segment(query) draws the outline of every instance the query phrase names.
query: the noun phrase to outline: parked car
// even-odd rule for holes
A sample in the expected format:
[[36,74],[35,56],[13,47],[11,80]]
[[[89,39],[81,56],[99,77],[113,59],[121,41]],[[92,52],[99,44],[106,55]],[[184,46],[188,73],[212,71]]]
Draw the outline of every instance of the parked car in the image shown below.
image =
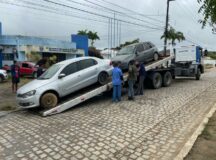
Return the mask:
[[[20,68],[20,75],[23,76],[30,76],[34,78],[38,77],[37,76],[37,68],[35,64],[36,63],[30,62],[25,61],[23,62],[17,62],[17,64]],[[6,65],[4,65],[3,68],[4,69],[8,72],[10,72],[11,68],[10,66]]]
[[0,83],[7,79],[8,79],[7,71],[5,70],[0,69]]
[[127,46],[122,48],[112,60],[114,62],[121,62],[121,64],[120,66],[123,70],[128,69],[129,63],[131,60],[135,60],[137,61],[146,63],[152,61],[152,60],[157,61],[159,57],[158,49],[157,49],[155,45],[150,42],[143,42],[141,43],[137,43],[130,45]]
[[93,57],[80,57],[78,58],[72,59],[60,62],[52,66],[38,78],[20,88],[17,92],[17,102],[20,107],[25,108],[30,108],[34,107],[41,106],[45,108],[52,108],[56,106],[60,98],[98,82],[102,85],[106,84],[111,73],[113,68],[110,60],[105,60]]

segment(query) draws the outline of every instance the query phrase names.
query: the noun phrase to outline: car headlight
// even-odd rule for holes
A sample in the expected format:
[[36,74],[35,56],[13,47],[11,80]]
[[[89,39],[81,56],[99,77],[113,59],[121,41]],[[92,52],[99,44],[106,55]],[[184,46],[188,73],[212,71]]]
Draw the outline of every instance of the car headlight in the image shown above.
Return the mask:
[[36,91],[37,90],[33,90],[31,91],[21,95],[22,98],[25,98],[35,95]]

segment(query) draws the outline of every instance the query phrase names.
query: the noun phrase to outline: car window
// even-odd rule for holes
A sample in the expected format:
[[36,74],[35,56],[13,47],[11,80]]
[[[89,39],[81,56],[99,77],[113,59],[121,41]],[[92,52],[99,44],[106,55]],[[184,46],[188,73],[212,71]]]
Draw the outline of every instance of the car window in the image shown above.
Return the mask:
[[146,49],[148,49],[152,48],[152,45],[149,43],[145,43]]
[[72,63],[65,67],[61,72],[62,73],[63,73],[67,76],[72,74],[78,71],[78,67],[77,62],[73,62],[75,63]]
[[85,59],[87,60],[82,60],[78,62],[79,66],[79,68],[78,66],[79,70],[82,70],[88,68],[97,64],[97,61],[93,59]]
[[144,47],[143,44],[139,44],[137,47],[136,51],[139,52],[143,52],[144,51]]
[[39,80],[48,79],[52,78],[59,70],[62,66],[62,64],[57,64],[53,65],[47,70],[38,78]]
[[22,67],[27,68],[32,68],[28,65],[30,64],[24,63],[22,63]]

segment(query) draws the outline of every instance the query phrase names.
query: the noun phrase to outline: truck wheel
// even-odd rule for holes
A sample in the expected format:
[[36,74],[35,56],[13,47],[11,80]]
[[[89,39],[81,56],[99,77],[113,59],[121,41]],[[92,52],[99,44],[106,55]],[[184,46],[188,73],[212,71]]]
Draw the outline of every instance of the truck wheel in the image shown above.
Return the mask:
[[196,80],[200,80],[201,74],[200,68],[199,70],[198,68],[197,72],[196,76],[195,74]]
[[160,58],[159,57],[158,53],[154,53],[154,58],[153,56],[154,60],[155,61],[156,61]]
[[58,100],[57,96],[53,93],[45,93],[41,98],[41,106],[44,108],[48,109],[53,108],[57,105],[58,101]]
[[172,75],[168,70],[163,76],[163,86],[166,87],[170,86],[172,82]]
[[101,72],[98,77],[98,81],[100,85],[105,85],[108,81],[108,79],[109,75],[105,72]]
[[160,88],[162,85],[162,77],[160,73],[157,72],[153,74],[152,83],[153,88],[156,89]]

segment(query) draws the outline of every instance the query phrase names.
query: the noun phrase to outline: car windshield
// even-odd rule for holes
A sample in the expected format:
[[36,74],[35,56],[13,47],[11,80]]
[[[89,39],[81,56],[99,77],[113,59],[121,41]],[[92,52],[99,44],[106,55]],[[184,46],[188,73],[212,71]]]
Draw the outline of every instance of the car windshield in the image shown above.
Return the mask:
[[124,55],[133,54],[135,47],[135,45],[131,46],[127,46],[121,49],[117,54],[118,55]]
[[52,66],[47,70],[38,78],[39,80],[48,79],[52,78],[58,71],[61,67],[63,65],[61,64],[56,64]]

